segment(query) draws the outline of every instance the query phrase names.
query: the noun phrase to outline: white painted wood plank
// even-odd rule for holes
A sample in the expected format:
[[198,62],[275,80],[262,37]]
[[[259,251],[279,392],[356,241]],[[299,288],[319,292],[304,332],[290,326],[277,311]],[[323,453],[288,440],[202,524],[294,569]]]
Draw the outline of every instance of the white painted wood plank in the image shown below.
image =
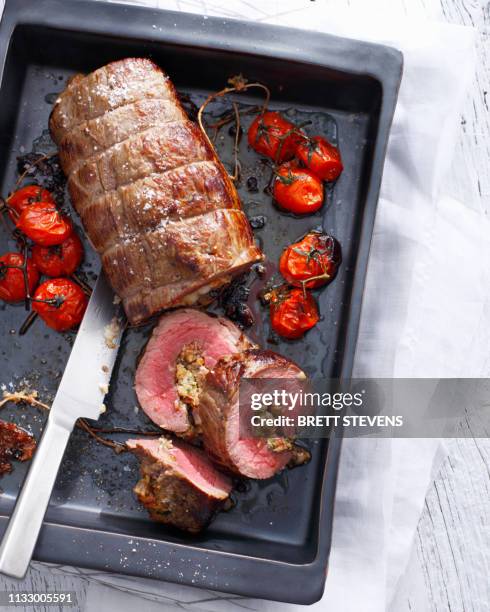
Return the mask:
[[490,441],[486,439],[460,439],[448,441],[450,454],[427,497],[424,511],[420,521],[416,541],[416,551],[424,572],[431,607],[433,611],[454,610],[482,612],[490,610],[490,453]]
[[440,0],[444,17],[448,22],[472,26],[478,29],[477,49],[478,59],[474,85],[467,99],[462,116],[462,124],[463,132],[455,155],[454,172],[449,185],[460,200],[478,202],[480,208],[490,215],[490,115],[489,111],[490,95],[490,4],[485,0]]
[[406,573],[401,579],[394,599],[389,606],[389,610],[393,612],[432,612],[431,603],[428,596],[428,591],[425,580],[424,568],[418,556],[416,548],[414,546],[408,565]]
[[[448,442],[450,454],[426,499],[426,505],[420,521],[415,544],[415,550],[405,582],[421,568],[424,576],[431,611],[467,611],[484,612],[490,609],[490,440],[461,439]],[[461,124],[462,129],[448,186],[449,191],[464,202],[476,202],[478,207],[490,215],[490,118],[488,106],[490,87],[490,4],[483,0],[439,0],[444,19],[451,23],[469,25],[478,28],[477,49],[477,67],[473,85],[463,110]],[[399,609],[419,611],[411,600],[412,595],[408,593]]]

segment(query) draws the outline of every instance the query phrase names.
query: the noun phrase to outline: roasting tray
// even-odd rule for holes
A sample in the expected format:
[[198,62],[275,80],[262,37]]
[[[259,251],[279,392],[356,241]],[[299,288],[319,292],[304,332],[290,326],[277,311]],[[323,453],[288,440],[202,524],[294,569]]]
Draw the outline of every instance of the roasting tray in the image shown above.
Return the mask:
[[[0,92],[0,171],[4,196],[14,186],[17,156],[32,149],[53,148],[46,133],[51,105],[69,76],[78,71],[88,72],[112,60],[129,56],[150,56],[168,72],[180,91],[191,93],[197,100],[224,87],[228,78],[238,73],[267,84],[272,90],[272,105],[293,114],[309,114],[332,139],[338,139],[346,168],[330,196],[323,223],[342,243],[343,263],[336,281],[320,294],[321,323],[300,342],[269,343],[267,314],[259,309],[256,333],[264,345],[293,358],[313,376],[349,377],[352,371],[365,277],[386,148],[402,70],[402,54],[390,48],[297,30],[105,3],[59,0],[7,0],[0,30],[1,87]],[[137,478],[137,460],[128,454],[117,455],[76,430],[69,445],[35,553],[38,560],[152,578],[253,597],[308,604],[321,598],[326,577],[331,537],[333,505],[341,442],[339,438],[311,443],[313,458],[309,466],[295,469],[264,483],[252,483],[237,494],[236,508],[221,514],[202,535],[191,537],[150,521],[130,491]],[[0,384],[17,386],[28,382],[47,402],[54,394],[75,336],[52,333],[38,320],[24,337],[16,333],[26,315],[22,307],[0,307]],[[151,425],[143,414],[137,411],[132,379],[137,358],[151,331],[150,325],[126,333],[108,400],[108,410],[100,423],[142,428]],[[274,262],[284,245],[323,222],[321,217],[298,220],[279,213],[261,188],[256,194],[247,190],[245,179],[239,190],[248,215],[264,214],[267,224],[255,234]],[[0,524],[3,531],[27,466],[16,462],[13,472],[1,480]],[[39,433],[45,415],[32,408],[3,408],[3,415]],[[255,174],[262,180],[255,153],[250,153],[243,142],[243,178]],[[90,282],[98,271],[97,259],[88,247],[84,273]],[[2,252],[15,246],[2,228],[0,235]],[[260,98],[248,98],[251,105]]]

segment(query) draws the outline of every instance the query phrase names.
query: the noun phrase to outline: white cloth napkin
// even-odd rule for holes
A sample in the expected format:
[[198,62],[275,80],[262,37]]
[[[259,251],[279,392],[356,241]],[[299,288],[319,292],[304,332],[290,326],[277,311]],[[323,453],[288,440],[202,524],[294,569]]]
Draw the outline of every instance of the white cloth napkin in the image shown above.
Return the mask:
[[[354,374],[364,377],[429,377],[478,376],[490,373],[488,358],[484,371],[483,355],[489,344],[490,306],[483,292],[489,285],[488,221],[470,203],[463,204],[448,197],[445,187],[459,125],[459,111],[474,68],[474,34],[471,29],[424,21],[411,22],[392,14],[388,1],[370,2],[366,13],[338,11],[334,2],[326,0],[309,3],[293,0],[266,3],[253,0],[181,2],[174,0],[132,0],[138,4],[277,23],[387,43],[403,51],[405,59],[404,75],[389,145],[369,267]],[[378,612],[387,609],[408,560],[415,530],[437,461],[444,454],[437,440],[362,440],[345,440],[341,460],[329,573],[324,598],[310,609],[343,612]],[[224,611],[254,610],[294,612],[302,607],[241,598],[160,582],[65,568],[86,575],[98,584],[89,589],[86,609],[131,610],[136,606],[142,611],[169,609]],[[131,597],[129,593],[160,602],[160,606]],[[104,588],[102,584],[114,586],[124,593]]]

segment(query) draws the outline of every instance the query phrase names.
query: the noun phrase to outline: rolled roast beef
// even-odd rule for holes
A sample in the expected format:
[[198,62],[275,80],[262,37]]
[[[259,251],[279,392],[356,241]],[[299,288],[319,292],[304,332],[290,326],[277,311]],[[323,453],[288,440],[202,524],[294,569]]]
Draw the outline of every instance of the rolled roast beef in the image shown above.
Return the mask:
[[72,201],[94,246],[101,255],[104,269],[112,285],[121,298],[129,321],[136,324],[164,309],[209,301],[209,293],[225,284],[264,257],[254,242],[253,235],[234,186],[215,152],[196,125],[188,119],[179,101],[174,87],[166,74],[150,60],[138,58],[128,58],[107,65],[85,76],[75,75],[55,103],[50,119],[50,131],[59,148],[61,166],[68,178],[68,186]]
[[309,460],[309,453],[286,438],[240,437],[239,398],[240,382],[242,378],[256,378],[277,379],[286,378],[302,380],[306,378],[304,372],[290,360],[269,350],[253,349],[222,358],[206,376],[201,389],[199,410],[204,447],[213,461],[232,473],[249,478],[262,479],[270,478],[288,465],[299,465]]
[[226,355],[236,353],[254,346],[238,327],[226,319],[209,315],[196,309],[184,308],[163,315],[154,330],[138,366],[135,377],[135,388],[139,403],[145,412],[158,426],[185,437],[193,437],[200,432],[199,396],[203,378],[219,359]]
[[222,509],[228,499],[232,486],[230,478],[218,472],[203,452],[183,442],[163,437],[158,439],[138,439],[126,441],[128,448],[134,452],[140,460],[141,477],[134,489],[139,500],[147,509],[152,519],[168,524],[193,533],[198,532],[208,524],[218,510]]

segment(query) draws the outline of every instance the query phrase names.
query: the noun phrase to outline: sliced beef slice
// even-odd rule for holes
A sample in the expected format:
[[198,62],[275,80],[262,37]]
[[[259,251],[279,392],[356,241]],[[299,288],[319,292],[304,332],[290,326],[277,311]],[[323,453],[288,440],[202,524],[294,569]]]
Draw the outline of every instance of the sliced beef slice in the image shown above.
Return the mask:
[[202,451],[183,442],[163,437],[159,439],[137,439],[128,441],[127,446],[137,455],[141,462],[141,477],[134,490],[139,500],[148,511],[152,519],[196,534],[209,523],[217,511],[222,509],[230,494],[232,487],[230,479],[217,470]]
[[276,438],[272,440],[257,437],[252,437],[240,439],[239,422],[239,387],[242,378],[261,378],[274,379],[287,378],[305,380],[305,374],[295,363],[269,350],[248,350],[241,353],[222,358],[206,376],[201,389],[199,410],[203,440],[205,449],[213,460],[231,473],[250,478],[259,479],[270,478],[289,464],[298,464],[299,457],[307,458],[303,450],[295,447],[288,439]]
[[[222,357],[251,347],[253,345],[238,328],[226,319],[214,317],[195,309],[183,309],[163,315],[154,330],[138,366],[135,377],[135,388],[139,403],[149,418],[159,426],[180,435],[193,436],[199,431],[200,415],[189,406],[189,402],[183,400],[178,388],[177,371],[178,362],[185,348],[192,344],[196,345],[202,356],[205,373]],[[195,380],[196,384],[200,386],[200,380]]]

